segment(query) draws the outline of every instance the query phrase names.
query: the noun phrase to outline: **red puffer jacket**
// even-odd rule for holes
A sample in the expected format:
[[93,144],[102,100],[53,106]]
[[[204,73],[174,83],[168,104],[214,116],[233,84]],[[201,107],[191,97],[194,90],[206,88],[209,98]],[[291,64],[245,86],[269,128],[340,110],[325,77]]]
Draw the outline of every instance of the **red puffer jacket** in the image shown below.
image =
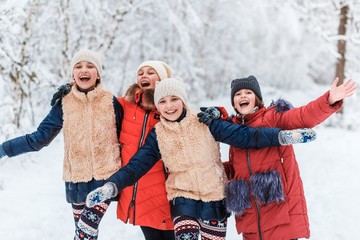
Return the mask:
[[[162,230],[173,230],[173,224],[170,213],[170,207],[165,188],[165,174],[162,160],[158,161],[155,166],[136,183],[132,186],[128,187],[121,191],[117,208],[117,217],[125,223],[128,221],[135,225],[146,226]],[[118,99],[123,108],[124,114],[120,136],[122,166],[125,166],[131,158],[144,143],[145,139],[149,132],[159,120],[159,115],[153,103],[153,90],[142,91],[138,85],[134,84],[128,90],[125,97]]]
[[[259,149],[243,149],[230,147],[230,160],[224,165],[228,173],[234,175],[228,185],[228,193],[234,192],[234,188],[238,189],[238,193],[227,197],[228,208],[236,209],[239,213],[236,217],[236,227],[239,234],[243,232],[243,238],[247,240],[286,240],[298,238],[309,238],[310,234],[306,203],[300,172],[292,145]],[[329,91],[322,96],[304,106],[297,108],[287,109],[286,101],[280,100],[268,109],[264,107],[253,113],[242,117],[233,117],[233,122],[244,123],[253,127],[275,127],[284,129],[311,128],[322,122],[341,107],[342,101],[330,106],[327,102]]]

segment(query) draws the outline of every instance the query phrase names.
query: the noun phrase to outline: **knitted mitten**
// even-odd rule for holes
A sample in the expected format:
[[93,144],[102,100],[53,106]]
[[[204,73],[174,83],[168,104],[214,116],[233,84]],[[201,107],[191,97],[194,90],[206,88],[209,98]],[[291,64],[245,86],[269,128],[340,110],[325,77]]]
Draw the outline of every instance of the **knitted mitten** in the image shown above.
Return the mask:
[[87,195],[86,202],[86,206],[90,208],[94,207],[96,205],[114,197],[118,194],[118,190],[115,184],[111,182],[108,182],[101,187],[99,187],[92,191]]
[[197,114],[198,118],[199,116],[199,121],[209,126],[214,119],[218,119],[221,117],[221,113],[219,109],[215,107],[201,107],[200,110],[202,111]]
[[280,144],[283,145],[289,145],[299,143],[305,143],[313,141],[316,139],[316,132],[313,130],[309,128],[301,128],[303,129],[286,130],[282,130],[280,131],[278,136]]
[[72,85],[71,83],[66,83],[68,84],[65,84],[59,87],[57,92],[53,95],[53,97],[51,101],[51,106],[54,106],[57,100],[60,99],[61,99],[71,91]]

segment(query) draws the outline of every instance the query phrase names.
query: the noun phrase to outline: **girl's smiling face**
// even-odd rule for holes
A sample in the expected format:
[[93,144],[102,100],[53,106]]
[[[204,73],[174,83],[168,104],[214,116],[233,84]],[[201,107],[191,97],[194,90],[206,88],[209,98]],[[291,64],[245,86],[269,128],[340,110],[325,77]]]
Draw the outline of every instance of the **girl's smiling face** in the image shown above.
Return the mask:
[[159,98],[158,105],[158,110],[162,116],[166,119],[170,121],[174,121],[178,120],[182,113],[184,108],[184,105],[182,101],[179,97],[175,96],[167,96],[160,99]]
[[84,91],[88,90],[93,89],[96,85],[97,80],[100,79],[96,68],[94,64],[91,63],[86,61],[83,61],[76,64],[75,65],[73,71],[73,77],[79,89]]
[[233,100],[234,102],[234,107],[238,112],[240,114],[244,115],[248,114],[252,112],[256,105],[256,96],[254,92],[252,90],[248,89],[241,89],[235,93]]
[[154,89],[157,81],[160,81],[160,78],[154,68],[153,68],[149,66],[143,66],[137,73],[137,82],[140,87],[145,90],[146,89]]

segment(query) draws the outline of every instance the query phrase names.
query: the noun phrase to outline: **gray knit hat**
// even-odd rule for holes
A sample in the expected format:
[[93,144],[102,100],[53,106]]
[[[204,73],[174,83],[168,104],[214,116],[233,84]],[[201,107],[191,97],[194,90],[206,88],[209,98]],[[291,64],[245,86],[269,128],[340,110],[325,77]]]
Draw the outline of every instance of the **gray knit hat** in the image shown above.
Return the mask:
[[188,105],[188,100],[185,88],[185,86],[182,79],[178,78],[166,78],[158,82],[157,82],[154,93],[154,102],[157,108],[158,106],[158,101],[162,98],[168,96],[175,96],[179,97],[186,106]]
[[232,106],[234,106],[234,102],[233,100],[235,93],[242,89],[248,89],[252,90],[259,99],[262,100],[262,96],[261,91],[259,84],[257,80],[254,76],[251,75],[245,78],[236,79],[232,80],[231,85],[231,102]]
[[173,73],[173,71],[169,65],[164,62],[160,61],[153,60],[149,60],[142,63],[138,66],[136,73],[143,67],[148,66],[153,68],[157,73],[160,79],[161,80],[167,78],[171,78]]
[[100,56],[95,52],[91,50],[86,49],[76,52],[71,61],[71,78],[73,78],[73,71],[76,64],[80,62],[85,61],[89,62],[95,65],[96,69],[101,80],[102,76],[102,65]]

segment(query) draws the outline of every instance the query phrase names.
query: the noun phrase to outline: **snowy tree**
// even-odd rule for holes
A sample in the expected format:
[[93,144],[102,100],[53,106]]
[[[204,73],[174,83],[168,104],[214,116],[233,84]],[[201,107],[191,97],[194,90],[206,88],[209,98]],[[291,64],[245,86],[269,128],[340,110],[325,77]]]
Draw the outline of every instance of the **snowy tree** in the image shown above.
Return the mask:
[[[50,100],[58,86],[71,81],[70,61],[73,54],[84,47],[97,51],[101,55],[104,69],[103,84],[116,95],[123,95],[128,87],[136,81],[136,68],[143,61],[153,59],[162,60],[170,64],[174,70],[175,75],[184,78],[191,101],[195,103],[205,98],[213,99],[219,96],[229,95],[231,80],[252,74],[256,76],[262,86],[286,89],[309,89],[314,83],[328,85],[334,78],[336,62],[338,58],[337,43],[338,39],[346,41],[346,64],[344,70],[345,77],[360,78],[359,56],[360,46],[360,3],[356,0],[339,1],[315,0],[288,1],[284,0],[206,1],[126,0],[122,1],[110,0],[99,1],[43,0],[2,0],[0,7],[0,92],[1,96],[0,111],[4,113],[0,117],[0,136],[6,138],[18,129],[26,130],[32,128],[46,115],[50,108]],[[346,36],[338,36],[338,27],[340,10],[343,5],[349,6],[348,19],[346,26]]]

